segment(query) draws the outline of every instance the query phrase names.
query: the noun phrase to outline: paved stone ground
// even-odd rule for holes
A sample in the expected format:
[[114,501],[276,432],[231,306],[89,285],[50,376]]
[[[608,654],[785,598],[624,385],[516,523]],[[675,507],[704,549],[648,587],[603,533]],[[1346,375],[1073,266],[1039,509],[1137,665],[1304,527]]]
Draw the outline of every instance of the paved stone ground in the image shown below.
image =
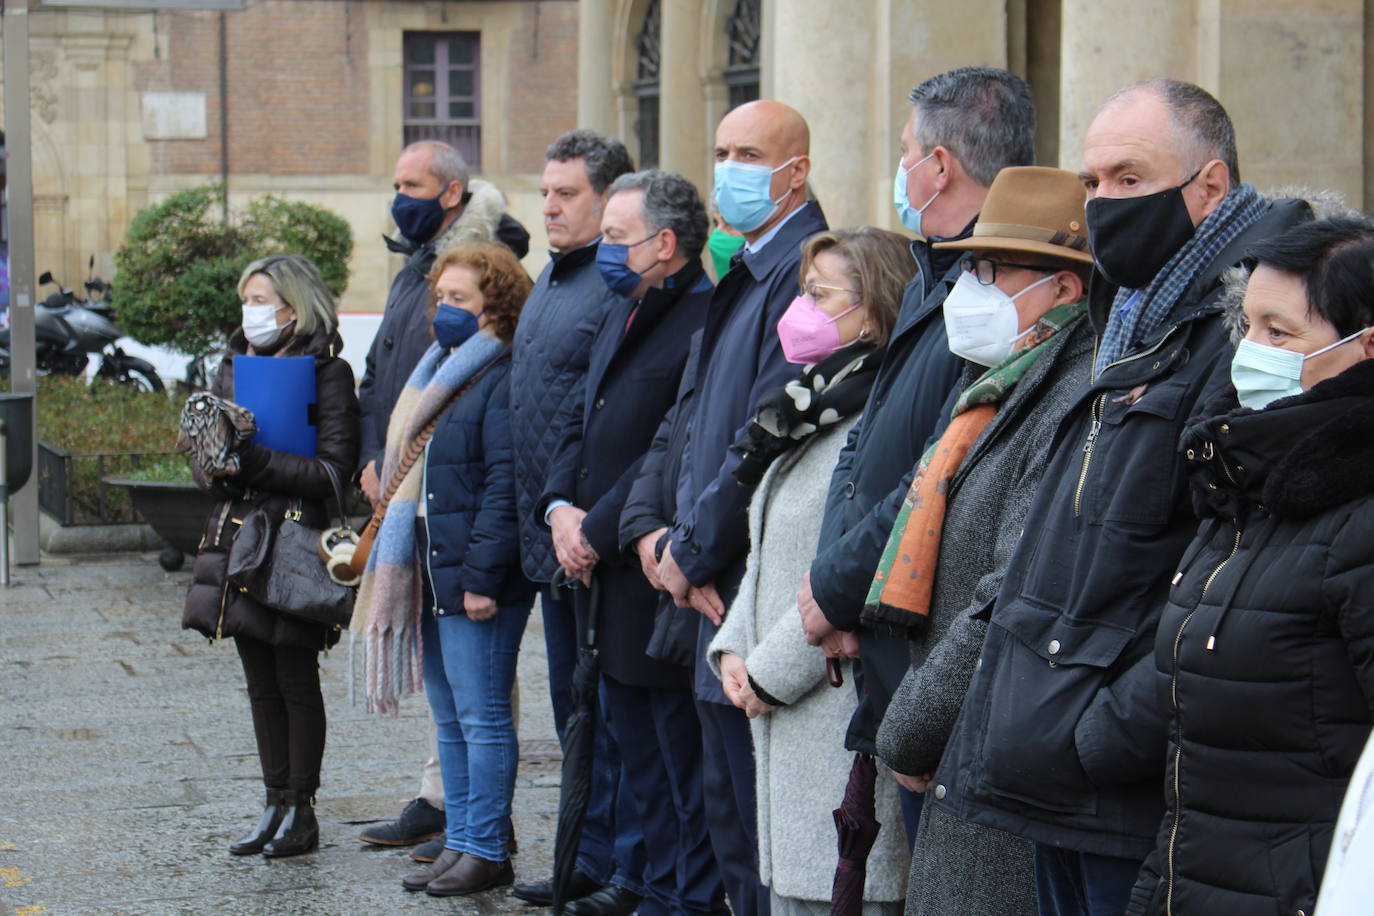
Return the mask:
[[[260,777],[241,671],[232,644],[215,644],[178,626],[188,572],[165,574],[153,554],[73,559],[45,558],[41,566],[15,569],[15,585],[0,596],[0,916],[111,916],[450,913],[534,913],[502,890],[447,900],[405,893],[398,878],[414,866],[404,851],[372,848],[355,840],[359,825],[394,817],[413,794],[427,746],[425,698],[409,697],[399,718],[372,717],[347,702],[348,637],[321,663],[330,730],[318,803],[323,845],[317,853],[285,860],[229,856],[226,845],[249,829],[262,805]],[[543,636],[536,611],[526,632],[520,662],[522,761],[516,788],[517,881],[548,875],[560,763],[547,694]]]

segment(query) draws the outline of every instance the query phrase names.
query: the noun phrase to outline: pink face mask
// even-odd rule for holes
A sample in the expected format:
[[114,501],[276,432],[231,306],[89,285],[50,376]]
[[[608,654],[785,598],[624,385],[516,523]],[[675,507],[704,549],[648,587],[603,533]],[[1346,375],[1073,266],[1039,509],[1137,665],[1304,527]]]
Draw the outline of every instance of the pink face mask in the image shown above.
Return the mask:
[[790,363],[811,364],[820,362],[838,350],[841,345],[836,321],[859,307],[857,303],[839,314],[832,316],[807,297],[799,296],[793,300],[777,325],[777,330],[785,357]]

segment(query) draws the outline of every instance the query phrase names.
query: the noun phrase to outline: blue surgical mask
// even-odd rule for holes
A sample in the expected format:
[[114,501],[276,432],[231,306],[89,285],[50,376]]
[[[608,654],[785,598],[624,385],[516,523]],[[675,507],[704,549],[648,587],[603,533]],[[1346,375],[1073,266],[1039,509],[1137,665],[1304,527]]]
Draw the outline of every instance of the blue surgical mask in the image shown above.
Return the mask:
[[791,188],[775,202],[770,196],[772,175],[794,162],[798,157],[794,156],[772,170],[768,166],[728,161],[716,162],[714,172],[714,191],[717,207],[722,217],[730,226],[743,233],[751,232],[766,222],[777,210],[782,201],[791,193]]
[[920,208],[913,207],[910,203],[907,191],[910,173],[932,157],[935,153],[931,153],[908,168],[903,168],[900,158],[894,181],[893,202],[902,224],[911,231],[924,236],[922,229],[922,220],[924,212],[942,192],[938,191]]
[[445,349],[451,349],[460,345],[478,331],[479,327],[478,319],[482,313],[476,315],[466,310],[448,304],[440,303],[436,308],[432,326],[436,341]]
[[1369,328],[1363,328],[1335,342],[1306,355],[1294,351],[1258,343],[1247,339],[1240,341],[1232,362],[1231,377],[1242,407],[1259,410],[1280,399],[1302,394],[1301,376],[1305,361],[1354,340]]
[[631,296],[642,281],[644,276],[629,267],[627,262],[629,249],[645,243],[657,237],[657,232],[632,245],[609,243],[603,240],[599,243],[596,258],[596,264],[606,285],[611,291],[623,296]]
[[446,212],[440,202],[441,194],[431,198],[415,198],[399,192],[394,197],[391,209],[392,218],[401,234],[413,244],[419,245],[429,241],[436,235],[442,225]]

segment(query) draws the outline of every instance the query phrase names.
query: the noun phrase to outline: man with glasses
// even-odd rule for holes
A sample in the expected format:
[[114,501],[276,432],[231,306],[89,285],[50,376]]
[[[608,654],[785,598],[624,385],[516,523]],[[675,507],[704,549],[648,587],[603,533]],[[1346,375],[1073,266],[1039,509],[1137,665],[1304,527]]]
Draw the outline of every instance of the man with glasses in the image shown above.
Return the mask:
[[[934,242],[968,237],[996,174],[1006,167],[1032,165],[1035,113],[1029,88],[1018,76],[992,67],[970,67],[950,71],[923,82],[910,92],[911,112],[901,132],[901,152],[894,184],[894,204],[905,227],[923,236],[910,246],[919,271],[906,289],[898,320],[860,421],[853,428],[832,477],[817,555],[799,590],[798,603],[810,643],[824,644],[829,655],[857,656],[859,704],[846,736],[847,749],[873,755],[877,730],[892,694],[911,663],[907,639],[857,630],[865,598],[917,462],[940,418],[948,416],[962,362],[950,353],[941,307],[959,275],[962,252],[932,248]],[[907,777],[899,776],[908,843],[914,838],[921,798]]]

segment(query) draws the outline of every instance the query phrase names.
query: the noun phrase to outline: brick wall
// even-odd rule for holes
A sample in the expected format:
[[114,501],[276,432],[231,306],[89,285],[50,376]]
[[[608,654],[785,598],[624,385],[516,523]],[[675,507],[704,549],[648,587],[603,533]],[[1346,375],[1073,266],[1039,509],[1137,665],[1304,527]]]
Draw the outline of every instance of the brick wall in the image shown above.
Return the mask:
[[577,3],[568,2],[526,4],[523,27],[513,44],[509,70],[510,87],[507,172],[543,172],[545,148],[558,135],[577,126]]
[[[367,172],[367,36],[355,4],[324,0],[255,0],[243,10],[227,13],[229,166],[231,173],[298,174],[325,175]],[[138,64],[136,74],[138,89],[204,92],[207,99],[207,140],[150,141],[152,171],[167,174],[216,174],[220,167],[219,40],[217,13],[177,12],[160,15],[159,26],[167,32],[164,59]]]

